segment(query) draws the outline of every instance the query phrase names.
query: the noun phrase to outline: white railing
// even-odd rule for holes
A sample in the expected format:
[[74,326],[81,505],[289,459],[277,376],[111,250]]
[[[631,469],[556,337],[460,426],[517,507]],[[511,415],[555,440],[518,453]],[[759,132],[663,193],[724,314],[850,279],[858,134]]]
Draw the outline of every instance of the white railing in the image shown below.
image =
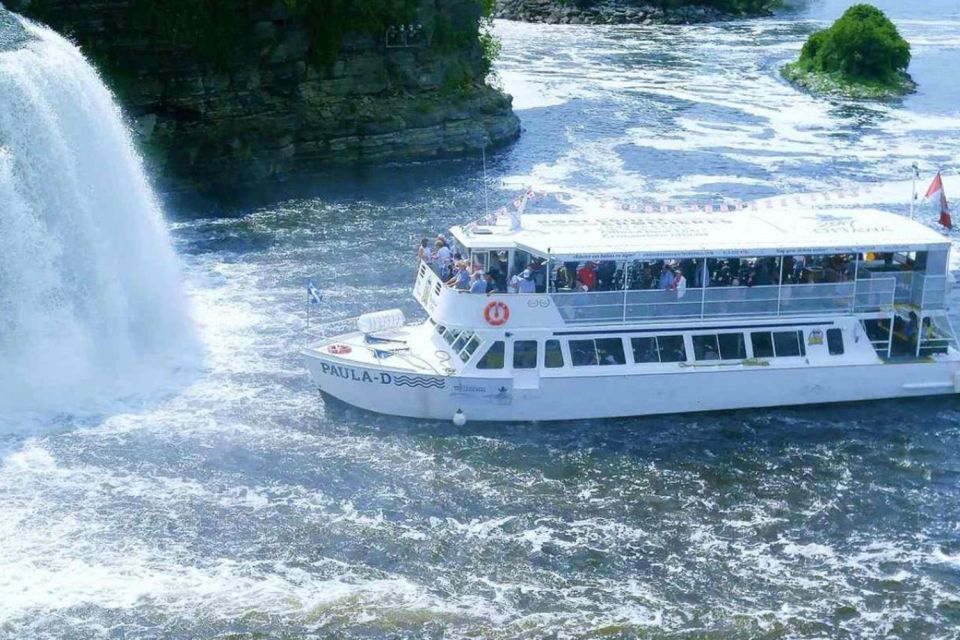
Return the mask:
[[552,299],[565,322],[572,324],[631,322],[648,320],[717,318],[747,316],[752,317],[802,315],[806,314],[867,312],[892,309],[896,283],[893,278],[873,278],[854,282],[745,287],[721,287],[702,289],[687,289],[681,296],[675,291],[654,290],[550,294]]

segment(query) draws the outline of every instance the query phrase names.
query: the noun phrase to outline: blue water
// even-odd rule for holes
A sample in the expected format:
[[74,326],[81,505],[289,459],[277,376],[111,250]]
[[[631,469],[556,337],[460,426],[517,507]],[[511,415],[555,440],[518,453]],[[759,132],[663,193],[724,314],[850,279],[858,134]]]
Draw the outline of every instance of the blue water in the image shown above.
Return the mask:
[[[410,296],[415,238],[476,216],[483,206],[480,159],[318,178],[311,195],[216,217],[201,211],[170,211],[171,225],[207,354],[204,372],[174,393],[119,402],[114,411],[94,416],[59,415],[0,440],[0,637],[233,638],[287,637],[410,638],[954,638],[960,626],[960,406],[954,398],[563,424],[448,425],[325,411],[295,352],[302,343],[303,275],[318,269],[328,318],[397,306],[416,316]],[[882,2],[912,43],[918,94],[884,104],[853,104],[799,95],[777,77],[777,67],[795,55],[806,34],[836,17],[849,2],[817,2],[770,19],[697,27],[582,27],[497,23],[504,46],[499,81],[513,95],[526,132],[517,144],[488,158],[492,202],[507,201],[522,187],[622,201],[747,198],[909,179],[911,162],[956,171],[960,134],[960,94],[952,67],[960,54],[960,5],[945,1],[906,3]],[[906,214],[906,196],[879,204]]]

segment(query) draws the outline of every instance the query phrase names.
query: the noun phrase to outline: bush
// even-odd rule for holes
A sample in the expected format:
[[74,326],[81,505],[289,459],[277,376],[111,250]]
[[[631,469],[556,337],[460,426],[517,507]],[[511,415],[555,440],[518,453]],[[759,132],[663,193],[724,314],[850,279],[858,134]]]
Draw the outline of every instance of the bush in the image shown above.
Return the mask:
[[907,69],[911,57],[909,44],[901,37],[893,23],[878,9],[870,5],[860,4],[851,7],[830,27],[812,34],[803,46],[798,64],[802,70],[826,73],[838,73],[851,80],[888,81]]

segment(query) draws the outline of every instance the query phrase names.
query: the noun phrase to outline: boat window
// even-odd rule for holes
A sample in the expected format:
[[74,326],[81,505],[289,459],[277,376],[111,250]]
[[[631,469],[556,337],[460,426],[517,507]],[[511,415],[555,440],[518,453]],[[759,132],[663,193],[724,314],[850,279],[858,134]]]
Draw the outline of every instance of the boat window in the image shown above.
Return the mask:
[[673,335],[671,336],[659,336],[657,340],[659,348],[661,362],[685,362],[687,359],[683,335]]
[[505,346],[503,341],[495,341],[476,365],[477,369],[502,369],[504,365],[504,358]]
[[753,350],[753,356],[756,358],[769,358],[774,357],[774,353],[772,336],[770,332],[756,332],[751,334],[751,339]]
[[453,350],[458,352],[464,348],[468,342],[473,336],[473,332],[463,331],[458,334],[451,344],[451,347]]
[[724,360],[738,360],[746,358],[746,354],[744,337],[742,333],[727,333],[718,335],[720,358]]
[[596,339],[596,345],[598,356],[598,360],[601,365],[622,365],[626,363],[623,346],[623,342],[621,338]]
[[626,363],[622,338],[605,338],[603,339],[573,340],[569,342],[571,353],[572,365],[577,366],[610,365],[622,365]]
[[598,364],[597,355],[595,345],[593,340],[571,340],[569,343],[571,358],[573,366],[590,366]]
[[460,358],[463,362],[467,362],[480,344],[480,339],[475,335],[473,335],[459,353]]
[[774,348],[776,357],[792,357],[805,355],[805,349],[802,331],[784,331],[782,332],[773,332],[773,336]]
[[513,355],[513,367],[516,369],[532,369],[537,367],[537,340],[519,340],[514,342]]
[[641,363],[660,362],[660,357],[656,337],[639,337],[631,339],[631,345],[633,353],[634,362]]
[[694,356],[696,360],[719,360],[719,347],[716,335],[711,334],[709,335],[698,335],[692,337],[694,352]]
[[630,339],[635,363],[641,363],[659,362],[668,363],[686,361],[686,353],[682,334],[673,336],[641,337]]
[[557,340],[547,340],[545,344],[545,353],[544,362],[545,368],[562,368],[564,365],[563,355],[561,349],[560,342]]
[[827,329],[827,340],[828,350],[830,355],[842,355],[844,352],[844,348],[842,332],[839,328]]

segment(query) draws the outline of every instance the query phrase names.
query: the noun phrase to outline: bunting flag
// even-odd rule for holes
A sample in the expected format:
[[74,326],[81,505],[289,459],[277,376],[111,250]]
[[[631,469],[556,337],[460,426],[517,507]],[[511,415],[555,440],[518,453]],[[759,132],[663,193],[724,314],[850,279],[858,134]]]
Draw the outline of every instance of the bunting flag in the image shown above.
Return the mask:
[[[629,202],[611,200],[602,202],[601,207],[606,210],[628,212],[638,215],[659,213],[664,214],[708,214],[727,213],[749,210],[755,212],[846,204],[847,200],[854,204],[856,198],[876,191],[877,186],[852,185],[831,191],[805,194],[787,194],[747,201],[736,199],[717,197],[701,203],[679,202],[670,200]],[[528,187],[518,196],[514,196],[493,213],[481,217],[466,227],[468,232],[475,231],[477,226],[491,226],[507,223],[513,231],[521,228],[521,218],[528,204],[542,198],[551,197],[561,204],[577,203],[580,198],[559,192],[536,191]],[[925,199],[930,198],[938,208],[940,225],[952,229],[952,220],[939,171],[928,189]]]
[[949,229],[953,228],[948,202],[944,190],[940,171],[938,171],[927,191],[924,200],[929,199],[939,208],[939,223],[943,226]]

